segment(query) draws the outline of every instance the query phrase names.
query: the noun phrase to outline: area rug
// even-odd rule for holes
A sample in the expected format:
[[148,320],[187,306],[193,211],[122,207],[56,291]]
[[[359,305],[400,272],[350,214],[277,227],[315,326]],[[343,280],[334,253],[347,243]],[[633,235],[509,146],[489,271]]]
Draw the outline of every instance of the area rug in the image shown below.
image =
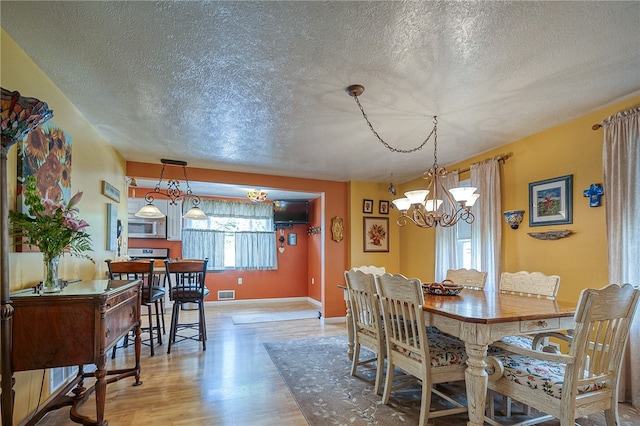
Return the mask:
[[258,323],[280,321],[320,318],[320,314],[318,310],[302,310],[300,311],[267,312],[263,313],[233,315],[232,318],[234,324],[243,324]]
[[[421,388],[418,382],[399,391],[392,393],[389,405],[381,404],[381,397],[373,392],[373,382],[375,378],[375,369],[358,368],[358,377],[352,377],[350,373],[351,363],[347,355],[347,336],[338,336],[275,342],[266,342],[264,346],[309,424],[313,426],[336,425],[417,425],[419,416]],[[457,415],[431,419],[428,424],[436,426],[458,426],[466,424],[468,417],[465,413]],[[463,382],[454,384],[438,385],[440,390],[450,394],[457,394],[456,400],[464,401],[465,390]],[[599,414],[577,420],[580,425],[600,426],[606,424],[603,415]],[[621,425],[632,426],[638,420],[637,413],[629,417],[629,408],[621,409]],[[525,414],[515,414],[510,418],[496,416],[497,421],[507,425],[528,419]],[[439,397],[432,396],[432,410],[445,408],[445,404]],[[362,347],[360,359],[370,358],[373,353]],[[557,426],[560,422],[553,420],[541,424],[547,426]],[[496,409],[500,410],[501,398],[496,398]],[[521,406],[514,406],[514,412]]]

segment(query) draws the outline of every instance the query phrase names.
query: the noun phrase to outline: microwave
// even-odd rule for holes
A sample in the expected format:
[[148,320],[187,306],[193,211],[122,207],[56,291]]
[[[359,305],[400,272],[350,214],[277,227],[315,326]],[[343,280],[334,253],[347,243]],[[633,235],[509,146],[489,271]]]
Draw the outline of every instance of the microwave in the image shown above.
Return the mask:
[[128,217],[128,238],[149,239],[166,239],[167,235],[166,230],[167,232],[166,218],[156,219],[147,219],[135,217]]

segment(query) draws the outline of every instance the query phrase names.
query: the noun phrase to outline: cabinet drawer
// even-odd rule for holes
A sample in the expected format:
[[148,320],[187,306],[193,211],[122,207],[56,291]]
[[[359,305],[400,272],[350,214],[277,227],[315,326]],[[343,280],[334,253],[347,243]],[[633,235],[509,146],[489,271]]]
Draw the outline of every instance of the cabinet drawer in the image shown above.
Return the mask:
[[128,303],[129,299],[134,299],[134,304],[137,297],[139,291],[138,287],[134,287],[122,293],[116,294],[106,300],[107,315],[109,315],[109,310],[116,308],[120,304],[124,303]]
[[554,319],[536,320],[532,320],[524,321],[520,322],[520,331],[528,333],[533,332],[543,331],[550,330],[555,330],[559,329],[560,322],[559,318],[552,318]]
[[137,322],[137,304],[135,299],[131,299],[130,303],[124,303],[119,305],[115,308],[110,310],[105,320],[105,349],[109,348],[111,345],[125,335]]
[[105,350],[113,344],[122,337],[137,323],[138,313],[138,286],[125,292],[118,294],[107,300],[106,304],[107,308],[105,315]]

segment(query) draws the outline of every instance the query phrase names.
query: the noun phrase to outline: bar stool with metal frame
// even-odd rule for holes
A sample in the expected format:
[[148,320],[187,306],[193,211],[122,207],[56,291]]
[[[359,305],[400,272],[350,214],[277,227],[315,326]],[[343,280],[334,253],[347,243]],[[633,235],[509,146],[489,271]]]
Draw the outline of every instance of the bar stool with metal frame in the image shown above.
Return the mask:
[[[204,309],[204,299],[209,295],[209,291],[205,284],[208,259],[190,259],[173,261],[165,260],[166,275],[168,279],[170,298],[173,302],[170,332],[167,354],[170,353],[172,345],[180,341],[188,339],[201,341],[203,345],[203,350],[206,350],[206,321]],[[197,304],[198,314],[198,323],[180,323],[179,315],[183,308],[182,304]],[[197,333],[188,335],[178,333],[190,329],[197,329]]]

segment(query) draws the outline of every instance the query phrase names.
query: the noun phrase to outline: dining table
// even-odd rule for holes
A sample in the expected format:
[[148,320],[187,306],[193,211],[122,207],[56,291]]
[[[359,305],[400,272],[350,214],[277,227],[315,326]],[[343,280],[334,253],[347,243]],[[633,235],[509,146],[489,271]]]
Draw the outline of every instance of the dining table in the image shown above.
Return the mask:
[[[479,426],[484,425],[488,378],[486,358],[489,345],[505,336],[531,334],[542,332],[573,329],[575,325],[574,316],[577,303],[523,295],[479,290],[464,289],[457,295],[438,295],[425,292],[423,308],[426,325],[435,327],[444,332],[460,338],[464,343],[468,358],[465,378],[469,420],[466,426]],[[352,330],[348,293],[345,288],[345,299],[347,307],[347,318],[349,357],[352,357],[354,334]]]

